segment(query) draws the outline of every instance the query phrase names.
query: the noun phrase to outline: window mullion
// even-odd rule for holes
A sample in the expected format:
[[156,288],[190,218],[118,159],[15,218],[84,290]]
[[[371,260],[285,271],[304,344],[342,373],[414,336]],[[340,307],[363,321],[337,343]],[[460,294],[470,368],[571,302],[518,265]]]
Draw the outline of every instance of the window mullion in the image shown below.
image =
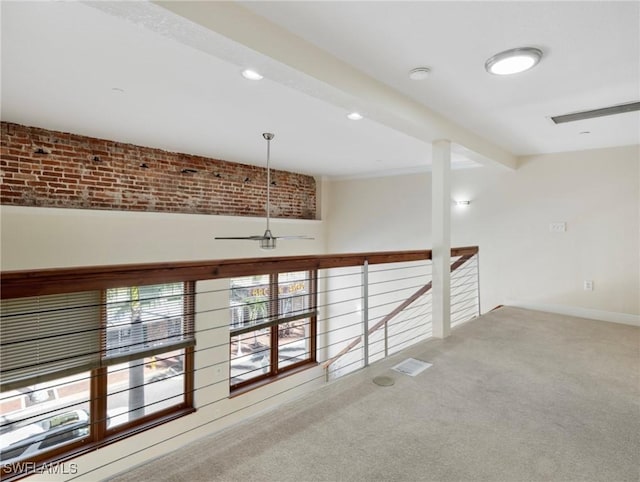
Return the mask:
[[309,330],[310,342],[309,346],[310,350],[310,357],[312,361],[316,361],[317,357],[317,308],[317,295],[318,289],[317,270],[309,270],[310,284],[310,289],[308,294],[309,300],[309,305],[314,314],[312,316],[309,320]]
[[[184,376],[184,404],[189,407],[193,406],[194,400],[194,347],[186,347],[184,354],[184,366],[183,370]],[[185,293],[183,309],[184,317],[184,328],[185,332],[189,332],[195,341],[195,281],[189,281],[185,283]]]
[[92,440],[97,442],[104,438],[107,425],[107,367],[100,367],[92,371],[90,409],[91,431]]
[[[274,273],[270,275],[269,317],[272,321],[279,317],[279,273]],[[274,323],[270,330],[270,340],[271,348],[270,353],[271,373],[274,375],[278,374],[278,339],[279,325]]]
[[[107,425],[107,366],[101,366],[91,371],[92,376],[90,388],[90,406],[91,436],[94,441],[101,441],[104,437]],[[106,352],[107,310],[106,306],[107,302],[107,294],[106,290],[101,290],[100,326],[101,328],[97,333],[101,356]]]

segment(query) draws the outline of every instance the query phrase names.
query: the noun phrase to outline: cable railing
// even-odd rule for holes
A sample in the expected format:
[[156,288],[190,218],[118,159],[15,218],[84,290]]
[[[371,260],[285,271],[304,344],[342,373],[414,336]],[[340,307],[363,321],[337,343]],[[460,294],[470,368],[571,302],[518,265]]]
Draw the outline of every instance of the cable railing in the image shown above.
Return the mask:
[[[326,360],[323,364],[326,374],[327,380],[331,380],[390,355],[428,338],[431,334],[432,311],[431,306],[431,264],[421,263],[403,264],[394,268],[375,269],[370,271],[366,262],[362,268],[363,288],[362,303],[366,312],[359,310],[351,315],[362,314],[361,332],[354,337],[341,349]],[[455,256],[451,268],[451,307],[452,327],[479,315],[479,304],[477,251]],[[382,303],[380,296],[392,294],[401,294]],[[379,290],[385,284],[395,287],[390,291]],[[405,285],[398,290],[397,285]],[[418,309],[419,316],[413,314]]]
[[[149,444],[149,448],[209,426],[214,431],[237,419],[238,414],[261,410],[301,391],[307,391],[401,351],[431,336],[431,250],[308,256],[2,272],[2,311],[0,421],[0,463],[16,466],[26,460],[41,464],[87,453],[179,417],[187,416],[171,437]],[[455,325],[479,315],[477,248],[452,248],[451,317]],[[114,471],[122,459],[148,449],[142,446],[126,456],[120,455],[84,472],[91,473],[113,464]],[[65,341],[84,325],[80,348],[50,341]],[[8,354],[19,353],[22,342],[37,356],[11,360]],[[25,470],[3,470],[3,479],[19,478]],[[59,373],[45,370],[59,359],[63,361]],[[26,330],[23,334],[12,320],[19,320]],[[177,294],[176,283],[183,283],[183,289]],[[83,363],[69,363],[77,355]]]

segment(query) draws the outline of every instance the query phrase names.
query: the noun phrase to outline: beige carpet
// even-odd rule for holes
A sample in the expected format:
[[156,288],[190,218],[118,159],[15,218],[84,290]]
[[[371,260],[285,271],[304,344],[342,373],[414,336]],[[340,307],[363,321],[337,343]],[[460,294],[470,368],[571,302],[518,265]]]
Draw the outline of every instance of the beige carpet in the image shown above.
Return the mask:
[[[458,328],[447,340],[431,340],[330,385],[308,397],[196,443],[112,479],[117,482],[140,481],[578,481],[640,481],[640,328],[504,307]],[[414,378],[388,369],[408,357],[428,361],[434,365]],[[371,382],[376,375],[390,375],[396,380],[392,387],[381,387]]]

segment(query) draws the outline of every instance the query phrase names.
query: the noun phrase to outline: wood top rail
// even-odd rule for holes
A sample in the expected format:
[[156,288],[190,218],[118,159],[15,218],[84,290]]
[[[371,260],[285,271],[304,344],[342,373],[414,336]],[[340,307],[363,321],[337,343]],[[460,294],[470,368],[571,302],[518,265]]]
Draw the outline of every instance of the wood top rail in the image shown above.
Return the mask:
[[[355,266],[362,265],[366,260],[370,264],[405,262],[431,259],[431,250],[402,251],[292,256],[173,262],[42,269],[34,270],[6,271],[0,272],[0,298],[5,299],[103,289],[116,287],[155,284],[179,281],[192,281],[225,278],[286,271],[295,271]],[[478,247],[463,247],[451,249],[451,256],[461,256],[477,253]]]

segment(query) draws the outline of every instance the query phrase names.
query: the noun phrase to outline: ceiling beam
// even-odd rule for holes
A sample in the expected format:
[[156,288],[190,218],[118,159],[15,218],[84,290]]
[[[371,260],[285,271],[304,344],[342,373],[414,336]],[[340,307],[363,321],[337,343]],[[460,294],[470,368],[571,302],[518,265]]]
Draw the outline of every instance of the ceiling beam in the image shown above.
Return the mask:
[[[469,151],[481,163],[513,169],[517,169],[517,157],[503,148],[460,126],[415,101],[367,75],[312,44],[234,2],[166,1],[156,1],[155,4],[206,29],[229,39],[268,58],[261,61],[263,65],[272,62],[271,68],[282,75],[279,81],[286,81],[286,85],[306,92],[334,105],[360,112],[370,119],[429,143],[439,139],[448,139]],[[296,79],[282,78],[283,66],[290,77],[293,71],[299,73]]]

